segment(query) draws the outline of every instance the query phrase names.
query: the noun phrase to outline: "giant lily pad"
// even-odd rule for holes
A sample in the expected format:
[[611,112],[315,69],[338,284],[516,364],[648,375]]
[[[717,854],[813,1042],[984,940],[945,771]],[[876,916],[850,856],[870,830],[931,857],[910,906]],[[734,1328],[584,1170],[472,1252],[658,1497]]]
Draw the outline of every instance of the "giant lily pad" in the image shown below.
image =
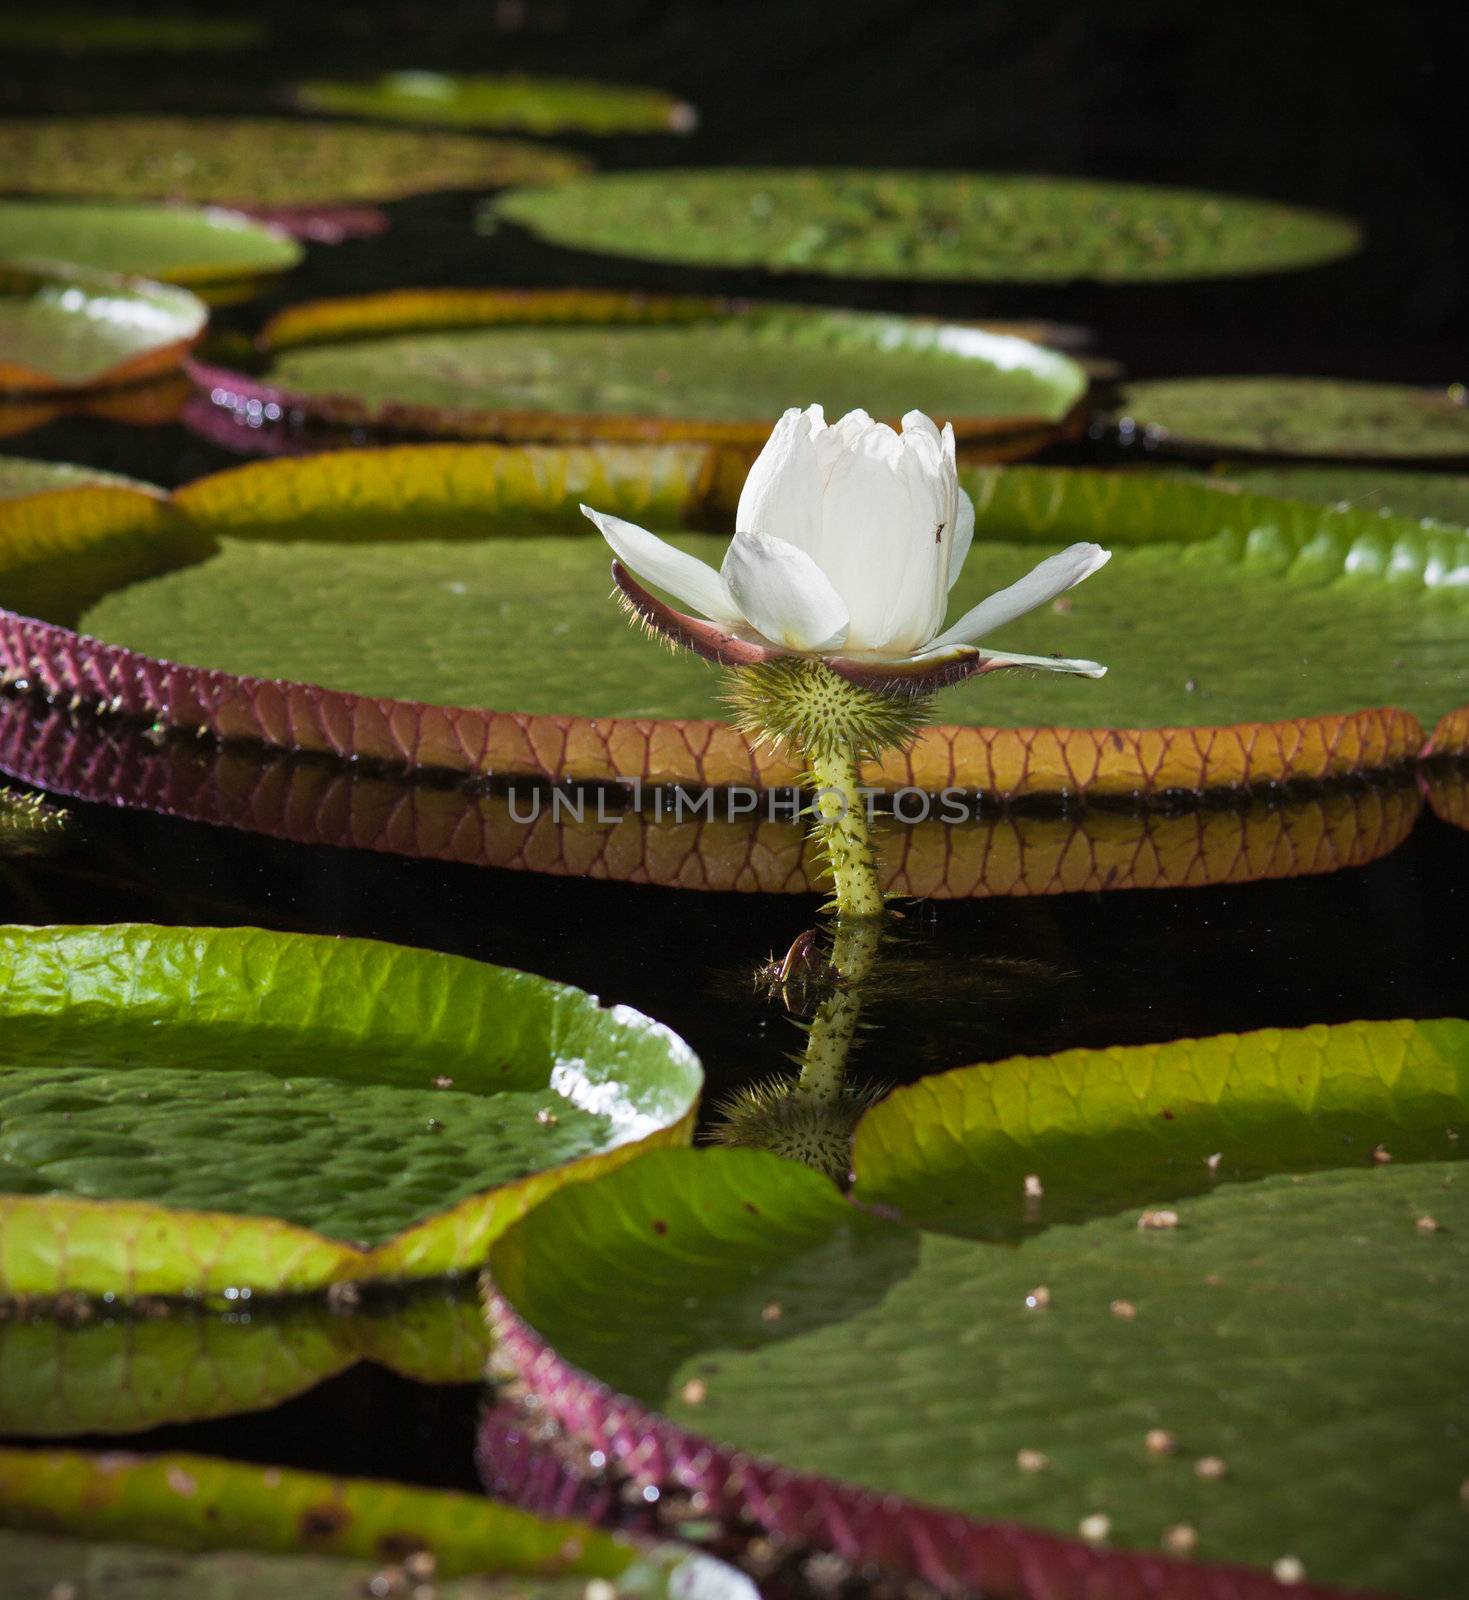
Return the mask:
[[1461,386],[1440,390],[1330,379],[1270,377],[1160,379],[1128,385],[1117,412],[1122,426],[1142,433],[1151,443],[1192,452],[1359,458],[1469,457],[1469,412]]
[[699,438],[755,450],[766,440],[773,416],[818,394],[834,415],[859,405],[895,420],[914,405],[952,420],[962,448],[992,449],[1004,456],[1040,448],[1078,404],[1088,387],[1085,372],[1069,358],[1025,341],[968,326],[888,315],[603,292],[442,290],[391,293],[293,306],[272,319],[259,338],[268,362],[257,377],[197,362],[192,374],[217,403],[347,425],[451,436],[532,440]]
[[[582,499],[665,530],[727,512],[733,487],[698,449],[613,453],[424,446],[253,464],[179,490],[153,537],[69,526],[84,507],[34,507],[7,540],[0,637],[13,677],[177,725],[409,765],[559,778],[640,778],[655,782],[794,782],[798,771],[784,755],[753,751],[722,718],[718,677],[649,647],[606,600],[606,552],[573,508]],[[1092,654],[1113,667],[1104,684],[1014,674],[973,680],[941,701],[949,722],[873,773],[890,787],[973,787],[1009,795],[1057,789],[1130,794],[1350,773],[1411,761],[1424,741],[1421,723],[1463,700],[1464,534],[1131,474],[994,469],[971,476],[980,529],[954,605],[1015,579],[1044,547],[1103,537],[1119,552],[1106,576],[1064,607],[1004,630],[1008,646]],[[685,547],[718,558],[722,537],[688,533]],[[104,543],[118,560],[105,577],[87,553]]]
[[[171,725],[414,766],[557,778],[785,784],[799,776],[790,757],[749,746],[723,718],[718,676],[650,648],[606,599],[607,553],[574,509],[580,499],[665,530],[728,514],[735,485],[700,448],[607,452],[429,445],[254,464],[206,478],[176,493],[153,539],[121,538],[106,517],[134,518],[126,505],[90,514],[86,497],[0,520],[7,571],[0,575],[0,642],[11,678]],[[1131,794],[1363,772],[1412,760],[1424,743],[1421,723],[1462,702],[1462,643],[1469,562],[1463,533],[1365,514],[1220,492],[1195,482],[1122,473],[997,468],[972,474],[979,529],[954,605],[1015,579],[1042,549],[1100,536],[1118,552],[1106,575],[1063,608],[1025,619],[997,637],[1016,648],[1090,653],[1113,668],[1104,683],[1011,674],[977,679],[942,698],[943,725],[871,774],[888,787],[969,787],[1009,795],[1060,790]],[[688,533],[685,547],[718,559],[722,537]],[[94,557],[104,545],[116,558],[104,573]]]
[[492,187],[522,181],[551,182],[580,172],[586,164],[577,156],[545,146],[456,135],[282,118],[97,117],[37,118],[0,122],[0,188],[31,194],[142,200],[178,200],[260,207],[312,207],[352,201],[381,201],[438,190]]
[[660,90],[570,79],[480,75],[456,76],[421,70],[400,70],[367,82],[317,80],[300,85],[295,99],[306,109],[395,121],[526,132],[535,135],[574,132],[593,134],[690,132],[698,123],[692,106]]
[[[808,832],[781,795],[752,810],[739,792],[654,791],[619,803],[603,789],[517,787],[489,791],[285,752],[180,737],[163,739],[149,727],[21,697],[0,696],[0,772],[56,794],[133,807],[307,844],[323,844],[506,869],[716,892],[810,893],[822,887],[822,866]],[[883,887],[892,894],[949,899],[1188,887],[1329,873],[1382,858],[1407,839],[1422,809],[1422,787],[1411,775],[1384,775],[1379,781],[1339,786],[1308,794],[1258,794],[1242,807],[1122,810],[1089,807],[1047,816],[997,809],[971,814],[930,803],[921,821],[912,796],[905,801],[907,823],[885,817],[877,834]],[[1436,798],[1444,781],[1434,771],[1425,787]]]
[[40,1315],[0,1319],[0,1435],[30,1438],[137,1432],[170,1423],[192,1422],[268,1409],[365,1360],[428,1384],[475,1383],[482,1377],[489,1341],[479,1304],[470,1287],[427,1285],[408,1293],[374,1297],[366,1306],[348,1311],[332,1308],[319,1296],[273,1305],[251,1300],[244,1315],[223,1316],[188,1307],[166,1316],[135,1316],[102,1305],[76,1321]]
[[88,1455],[77,1452],[0,1450],[0,1527],[0,1558],[7,1576],[24,1580],[19,1593],[147,1594],[151,1600],[194,1600],[202,1594],[233,1596],[289,1595],[299,1600],[343,1600],[369,1593],[408,1593],[413,1582],[405,1558],[426,1553],[435,1593],[445,1600],[579,1600],[591,1578],[606,1581],[615,1594],[658,1600],[754,1600],[753,1586],[732,1568],[675,1546],[638,1547],[573,1521],[541,1519],[478,1497],[189,1456]]
[[1250,492],[1329,505],[1349,506],[1393,516],[1421,518],[1461,527],[1469,526],[1469,474],[1299,464],[1271,466],[1230,465],[1220,469],[1223,481]]
[[50,274],[0,266],[0,393],[47,394],[53,391],[119,386],[152,377],[176,367],[207,321],[206,307],[185,289],[98,273]]
[[120,927],[0,930],[0,1006],[4,1019],[0,1296],[96,1293],[199,1296],[313,1289],[343,1279],[424,1277],[474,1267],[493,1233],[550,1187],[626,1158],[641,1141],[685,1138],[701,1075],[691,1053],[667,1031],[626,1009],[602,1010],[589,995],[520,973],[391,945],[246,931]]
[[[939,1587],[1004,1596],[1274,1596],[1273,1563],[1294,1556],[1314,1581],[1443,1600],[1459,1593],[1464,1549],[1461,1437],[1469,1433],[1469,1371],[1461,1332],[1469,1301],[1469,1171],[1459,1161],[1469,1120],[1469,1023],[1359,1023],[1005,1062],[922,1081],[870,1112],[856,1137],[856,1206],[813,1173],[757,1152],[666,1153],[631,1164],[601,1183],[561,1191],[499,1240],[491,1256],[499,1347],[557,1419],[637,1479],[705,1491],[718,1507],[740,1500],[774,1531],[920,1574]],[[1168,1527],[1195,1530],[1199,1563],[1182,1568],[1156,1553]],[[1114,1552],[1065,1541],[1094,1516]]]
[[559,244],[616,255],[708,265],[844,276],[1010,281],[1091,279],[1125,281],[1210,277],[1308,266],[1353,252],[1359,242],[1356,228],[1344,219],[1258,200],[1180,190],[1050,177],[833,168],[690,170],[610,174],[504,196],[490,211]]
[[293,267],[301,260],[302,247],[287,235],[238,214],[216,208],[125,204],[24,201],[0,201],[0,233],[5,259],[31,258],[63,263],[72,268],[134,274],[189,286],[237,284]]
[[140,490],[161,496],[166,492],[124,475],[81,465],[0,455],[0,499],[8,499],[57,490],[100,486]]

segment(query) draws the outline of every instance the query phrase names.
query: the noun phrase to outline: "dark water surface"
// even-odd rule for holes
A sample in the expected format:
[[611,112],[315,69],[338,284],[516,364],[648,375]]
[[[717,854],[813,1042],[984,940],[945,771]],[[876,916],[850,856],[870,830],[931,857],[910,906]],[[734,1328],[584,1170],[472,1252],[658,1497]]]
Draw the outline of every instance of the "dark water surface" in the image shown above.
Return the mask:
[[[236,57],[0,62],[0,86],[16,109],[261,110],[274,87],[298,78],[408,67],[548,71],[642,81],[682,93],[704,112],[693,138],[580,141],[602,164],[835,162],[987,167],[1194,184],[1338,209],[1365,221],[1369,244],[1360,257],[1310,272],[1214,284],[1100,288],[866,284],[688,271],[573,255],[506,229],[487,239],[473,231],[476,196],[430,197],[395,205],[386,236],[321,247],[262,300],[221,315],[222,324],[248,328],[270,307],[317,295],[435,284],[563,284],[712,289],[974,317],[1053,318],[1093,329],[1095,349],[1141,376],[1228,372],[1310,373],[1443,384],[1464,376],[1469,340],[1464,261],[1469,229],[1452,176],[1463,142],[1454,56],[1407,14],[1375,13],[1370,30],[1277,12],[1264,31],[1245,15],[1176,5],[893,5],[774,0],[744,5],[524,3],[451,7],[262,8],[277,28],[275,48]],[[862,1074],[894,1083],[971,1060],[1261,1027],[1401,1016],[1469,1015],[1469,834],[1425,814],[1406,842],[1379,862],[1325,876],[1230,887],[933,903],[912,913],[906,938],[948,976],[937,991],[884,1007],[857,1060]],[[83,803],[74,838],[56,857],[0,865],[0,920],[234,924],[373,936],[528,968],[655,1014],[690,1040],[710,1072],[711,1097],[782,1066],[800,1036],[752,991],[751,970],[814,920],[813,898],[700,894],[432,863],[287,842]],[[127,1442],[471,1488],[475,1387],[429,1387],[363,1365],[261,1415],[159,1430]],[[90,463],[172,486],[240,459],[177,426],[146,429],[67,419],[4,443],[9,452]],[[1051,453],[1053,461],[1136,462],[1139,453],[1098,438]]]

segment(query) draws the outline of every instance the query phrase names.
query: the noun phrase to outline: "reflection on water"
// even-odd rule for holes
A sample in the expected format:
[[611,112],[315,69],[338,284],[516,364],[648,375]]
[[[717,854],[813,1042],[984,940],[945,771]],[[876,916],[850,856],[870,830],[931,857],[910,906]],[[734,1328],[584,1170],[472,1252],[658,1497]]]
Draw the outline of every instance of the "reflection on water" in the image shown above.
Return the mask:
[[[635,807],[620,787],[578,790],[437,782],[250,746],[157,735],[135,724],[0,695],[0,772],[74,798],[126,806],[283,839],[534,873],[705,891],[774,894],[821,893],[820,867],[791,795],[759,798],[734,792],[642,791]],[[1438,812],[1451,821],[1465,782],[1461,764],[1445,763],[1426,769],[1421,783],[1402,771],[1304,791],[1274,789],[1207,796],[1174,810],[1139,810],[1108,804],[1066,809],[995,808],[968,801],[929,806],[927,819],[913,824],[885,816],[877,824],[884,890],[893,895],[938,900],[1069,894],[1133,888],[1183,888],[1325,874],[1380,859],[1406,840],[1420,814],[1425,789]]]

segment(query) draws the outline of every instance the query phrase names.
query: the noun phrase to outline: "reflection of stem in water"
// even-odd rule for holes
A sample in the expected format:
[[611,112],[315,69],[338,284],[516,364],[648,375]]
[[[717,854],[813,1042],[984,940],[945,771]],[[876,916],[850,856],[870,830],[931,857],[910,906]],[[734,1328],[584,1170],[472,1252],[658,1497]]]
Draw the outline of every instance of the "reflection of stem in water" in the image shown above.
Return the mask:
[[853,1090],[846,1085],[846,1068],[861,1016],[864,985],[876,964],[883,926],[880,918],[870,915],[835,919],[827,989],[809,1025],[797,1080],[775,1079],[739,1091],[726,1102],[713,1136],[722,1144],[761,1149],[807,1164],[841,1182],[849,1175],[851,1141],[857,1122],[875,1097],[872,1090]]

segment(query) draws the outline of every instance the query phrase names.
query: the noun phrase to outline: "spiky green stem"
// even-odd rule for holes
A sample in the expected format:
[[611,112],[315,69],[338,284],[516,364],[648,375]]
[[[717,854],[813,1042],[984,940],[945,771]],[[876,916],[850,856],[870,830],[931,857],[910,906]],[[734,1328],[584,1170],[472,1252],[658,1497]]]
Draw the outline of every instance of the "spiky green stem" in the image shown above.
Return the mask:
[[864,797],[859,793],[857,763],[851,749],[809,754],[810,782],[816,793],[810,808],[813,832],[818,841],[832,878],[836,909],[841,918],[873,918],[881,916],[884,906],[870,834]]

